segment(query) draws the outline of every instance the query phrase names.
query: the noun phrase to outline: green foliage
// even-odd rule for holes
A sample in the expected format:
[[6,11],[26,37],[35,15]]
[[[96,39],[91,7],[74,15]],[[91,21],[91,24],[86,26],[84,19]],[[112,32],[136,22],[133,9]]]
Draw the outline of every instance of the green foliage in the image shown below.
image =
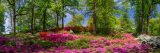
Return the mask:
[[61,45],[58,43],[54,43],[47,41],[39,39],[37,35],[26,34],[22,33],[19,33],[15,35],[10,34],[12,35],[6,35],[6,37],[14,38],[16,39],[10,40],[10,41],[6,43],[6,45],[15,46],[16,45],[16,41],[21,41],[22,44],[27,45],[39,44],[44,48],[48,48],[53,46],[57,46]]
[[11,46],[16,46],[16,41],[10,41],[6,43],[6,45]]
[[[116,24],[119,24],[118,20],[115,15],[112,14],[115,14],[115,9],[113,8],[115,5],[114,1],[112,0],[98,0],[100,1],[96,1],[96,11],[97,19],[96,19],[97,21],[96,25],[97,23],[96,29],[97,27],[97,32],[101,34],[109,34],[112,32],[118,31],[114,29],[117,29],[118,25]],[[90,10],[91,11],[95,10],[93,8],[93,4],[91,4],[95,1],[91,0],[88,0],[88,3],[87,3]],[[92,25],[93,27],[93,23],[94,24],[92,19],[93,17],[92,15],[89,21],[88,20],[88,25]]]
[[112,40],[113,39],[122,38],[123,37],[122,34],[117,34],[113,35],[109,35],[105,37],[108,37],[106,38]]
[[65,45],[70,47],[79,49],[88,48],[89,46],[89,39],[85,38],[81,39],[80,39],[72,41],[67,42]]
[[16,35],[10,34],[11,35],[6,35],[6,37],[17,38],[23,39],[23,40],[27,39],[36,38],[38,36],[34,36],[28,33],[29,34],[23,33],[17,33]]
[[159,5],[159,0],[143,0],[145,1],[141,0],[130,0],[131,5],[134,6],[135,10],[136,9],[135,19],[136,29],[136,33],[138,34],[143,33],[147,33],[149,24],[146,22],[150,22],[148,21],[146,21],[150,19],[150,17],[155,17],[155,15],[157,12],[156,11],[158,3]]
[[[120,32],[120,20],[114,16],[110,16],[110,18],[106,18],[102,19],[104,18],[102,17],[98,19],[97,20],[97,29],[99,34],[113,34],[119,32]],[[88,26],[92,26],[93,25],[92,18],[90,18],[88,22]]]
[[[141,33],[142,30],[147,31],[148,28],[147,28],[149,24],[146,22],[149,22],[148,19],[152,17],[155,17],[157,6],[160,2],[160,0],[143,0],[145,1],[139,0],[123,0],[119,2],[118,3],[113,0],[23,0],[14,0],[16,1],[12,0],[1,0],[0,5],[0,32],[3,32],[5,28],[4,29],[3,23],[4,25],[4,12],[9,13],[13,16],[6,15],[8,16],[5,16],[11,18],[15,17],[12,15],[16,14],[16,25],[16,31],[19,32],[30,32],[31,28],[34,28],[35,31],[41,31],[43,27],[48,29],[55,28],[57,23],[57,26],[61,25],[65,22],[61,21],[66,17],[67,12],[68,13],[74,16],[73,17],[72,19],[68,24],[68,26],[75,26],[82,27],[82,23],[84,20],[85,15],[90,16],[90,17],[88,21],[88,26],[93,27],[92,30],[94,30],[93,23],[93,18],[96,17],[96,24],[98,26],[94,27],[97,28],[97,32],[100,34],[113,34],[125,32],[134,32],[135,30],[132,28],[136,28],[136,33],[138,34]],[[132,22],[132,20],[129,20],[128,14],[128,10],[132,9],[130,8],[134,8],[135,10],[135,26]],[[156,29],[158,29],[158,25],[157,25],[153,23],[157,21],[150,21],[153,22],[150,27],[151,31],[151,34],[155,34],[158,35],[158,31],[153,31]],[[15,4],[16,13],[12,13],[14,12],[12,11],[14,6],[12,5],[14,2]],[[122,15],[120,19],[118,18],[117,18],[116,14],[118,14]],[[142,15],[144,14],[144,21],[142,21]],[[144,5],[143,6],[143,1],[146,4]],[[80,32],[77,30],[75,30],[75,32]],[[46,25],[46,27],[45,27],[41,25]],[[32,17],[32,14],[34,14],[34,16]],[[143,14],[142,12],[143,10],[144,12]],[[32,20],[33,22],[29,21]],[[119,3],[120,4],[120,8],[119,5]],[[116,6],[117,4],[118,6]],[[81,10],[81,14],[80,12]],[[12,25],[14,25],[13,23]],[[142,8],[143,7],[145,8]],[[143,26],[145,27],[142,27]]]
[[48,41],[38,39],[34,39],[29,42],[32,42],[34,44],[39,44],[44,48],[48,48],[54,46],[58,46],[58,44],[57,43],[53,43]]
[[126,14],[122,15],[122,17],[120,18],[121,26],[121,31],[126,32],[134,32],[133,26],[134,28],[134,26],[130,19],[129,20],[128,14]]
[[74,14],[76,15],[73,15],[72,19],[68,24],[68,26],[73,26],[71,27],[77,26],[82,27],[82,25],[84,18],[82,15]]
[[150,21],[150,29],[151,35],[160,35],[160,18],[152,18]]

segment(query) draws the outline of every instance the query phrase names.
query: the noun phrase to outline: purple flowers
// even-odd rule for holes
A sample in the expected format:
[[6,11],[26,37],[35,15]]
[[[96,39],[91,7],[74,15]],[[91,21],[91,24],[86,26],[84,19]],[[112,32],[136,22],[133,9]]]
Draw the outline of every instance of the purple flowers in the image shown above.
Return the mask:
[[9,38],[4,37],[0,36],[0,45],[4,45],[8,40],[9,42]]
[[61,42],[59,43],[67,42],[68,41],[77,39],[78,37],[74,35],[70,34],[49,34],[49,35],[42,37],[41,38],[45,40],[47,40],[53,42]]
[[1,45],[0,48],[0,52],[9,53],[17,53],[18,52],[23,53],[21,52],[26,53],[30,53],[38,51],[44,49],[39,45],[33,45],[27,46],[23,45],[19,46],[13,46]]
[[102,37],[96,40],[91,40],[90,43],[90,47],[98,48],[99,47],[103,48],[105,46],[109,46],[110,44],[109,40],[105,39],[107,38]]
[[[89,47],[83,48],[72,48],[71,46],[67,46],[66,44],[66,46],[62,45],[55,47],[54,46],[49,48],[41,48],[44,47],[38,44],[39,43],[28,45],[22,44],[23,41],[18,39],[19,40],[15,40],[16,45],[15,46],[11,46],[4,44],[7,42],[11,41],[11,38],[9,41],[9,38],[4,37],[0,37],[0,52],[9,53],[34,53],[32,52],[37,53],[48,53],[46,52],[51,53],[108,53],[106,52],[113,53],[149,53],[151,49],[151,47],[147,44],[141,44],[136,40],[134,40],[134,37],[130,34],[126,34],[121,38],[120,38],[109,40],[107,38],[103,37],[99,37],[94,39],[95,40],[89,39],[87,42],[89,43],[83,43],[83,41],[78,41],[83,44],[88,44]],[[56,43],[60,43],[64,44],[70,42],[68,41],[73,41],[73,43],[75,43],[74,40],[75,42],[77,38],[81,40],[85,40],[83,38],[79,38],[78,36],[70,34],[49,34],[47,35],[39,37],[41,38],[41,39]]]
[[112,48],[112,52],[123,53],[131,53],[129,52],[138,53],[149,53],[150,49],[150,46],[146,44],[126,44],[122,47],[116,47]]

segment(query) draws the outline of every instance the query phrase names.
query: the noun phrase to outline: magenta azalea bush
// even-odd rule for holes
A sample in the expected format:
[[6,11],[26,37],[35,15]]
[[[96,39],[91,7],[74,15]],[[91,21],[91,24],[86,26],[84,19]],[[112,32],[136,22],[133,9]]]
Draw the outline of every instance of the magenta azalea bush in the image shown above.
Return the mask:
[[[2,37],[0,37],[0,53],[150,53],[151,49],[150,45],[146,44],[141,44],[139,41],[135,40],[135,38],[130,34],[124,34],[122,38],[113,39],[109,40],[105,37],[99,37],[96,39],[92,39],[94,40],[90,39],[88,42],[90,43],[88,43],[88,47],[86,48],[81,48],[79,49],[73,48],[69,46],[64,46],[62,45],[57,47],[43,48],[43,46],[39,44],[26,45],[18,43],[19,42],[21,41],[15,41],[16,43],[17,44],[13,46],[11,45],[6,45],[6,41],[7,42],[11,41],[10,38]],[[40,38],[40,39],[47,40],[54,43],[58,42],[61,43],[65,44],[66,43],[69,41],[75,41],[77,39],[82,39],[84,38],[79,38],[78,36],[70,34],[51,34],[41,37]]]
[[41,37],[41,39],[46,40],[53,42],[65,42],[77,39],[78,37],[74,35],[70,34],[51,34]]
[[[15,41],[15,45],[13,46],[14,45],[9,45],[9,42],[13,41],[12,38],[2,37],[1,35],[0,40],[0,53],[29,53],[38,51],[42,49],[43,49],[41,45],[37,44],[29,45],[23,45],[17,43],[20,42],[19,40]],[[8,44],[7,45],[7,43],[8,43]]]
[[48,53],[46,52],[51,53],[49,52],[54,53],[149,53],[151,51],[151,47],[147,44],[141,44],[138,40],[137,42],[131,34],[125,34],[124,33],[123,38],[119,38],[111,40],[108,40],[104,37],[99,37],[98,39],[92,40],[89,41],[89,48],[79,49],[74,49],[67,46],[65,46],[55,47],[50,50],[40,51],[36,53],[39,53],[41,52]]
[[4,37],[0,36],[0,45],[5,45],[3,44],[9,41],[9,38]]
[[19,45],[14,46],[2,45],[0,47],[0,52],[3,53],[30,53],[38,51],[43,49],[40,45],[36,44],[38,45],[29,45],[31,46]]

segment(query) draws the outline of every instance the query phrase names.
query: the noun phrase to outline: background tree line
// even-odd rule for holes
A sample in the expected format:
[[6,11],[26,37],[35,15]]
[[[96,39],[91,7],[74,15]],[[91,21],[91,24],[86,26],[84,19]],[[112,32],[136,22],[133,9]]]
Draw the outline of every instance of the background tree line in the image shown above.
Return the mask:
[[[160,0],[124,0],[120,1],[112,0],[0,0],[0,32],[4,32],[5,28],[4,25],[6,16],[10,18],[11,20],[11,25],[12,33],[25,32],[29,32],[33,33],[37,31],[44,31],[48,29],[59,28],[63,28],[67,26],[74,27],[74,26],[83,27],[83,23],[85,20],[86,16],[89,16],[88,23],[87,21],[87,26],[88,26],[92,27],[93,31],[91,31],[95,34],[107,34],[126,33],[145,34],[159,35],[160,27],[159,20],[160,22],[159,16],[159,12],[157,12],[158,6],[158,5],[160,2]],[[68,24],[65,24],[65,19],[68,13],[72,15],[71,17],[72,17]],[[132,19],[130,19],[129,12],[130,9],[134,9],[134,18]],[[120,6],[119,4],[120,2]]]

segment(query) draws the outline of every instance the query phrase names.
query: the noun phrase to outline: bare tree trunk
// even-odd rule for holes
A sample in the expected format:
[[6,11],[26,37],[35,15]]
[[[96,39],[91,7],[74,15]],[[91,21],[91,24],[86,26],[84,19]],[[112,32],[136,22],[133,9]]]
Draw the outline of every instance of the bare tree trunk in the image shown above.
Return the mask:
[[144,32],[144,7],[145,9],[144,5],[145,7],[144,3],[145,5],[144,0],[142,0],[142,9],[140,10],[142,10],[141,14],[142,12],[141,16],[142,14],[141,19],[141,24],[142,22],[141,26],[142,30],[141,29],[141,34],[145,33]]
[[32,8],[32,13],[31,24],[31,32],[33,35],[34,31],[34,5]]
[[152,2],[151,5],[149,7],[149,13],[148,11],[149,14],[147,16],[147,27],[146,34],[149,34],[149,26],[150,22],[149,24],[150,20],[149,22],[150,18],[149,18],[152,12]]
[[43,31],[45,31],[46,27],[46,14],[47,8],[45,8],[43,15]]
[[15,0],[13,0],[13,26],[14,36],[16,33],[16,5]]
[[62,14],[62,30],[64,27],[64,19]]
[[13,32],[13,17],[12,10],[8,10],[10,11],[9,15],[10,13],[10,18],[11,28],[11,32]]
[[59,14],[56,10],[56,17],[57,15],[56,20],[56,25],[58,29],[59,27]]
[[96,17],[97,19],[96,12],[96,1],[94,0],[93,3],[93,16],[92,14],[93,18],[93,33],[96,34],[96,27],[97,29],[96,24]]
[[[64,15],[63,13],[61,17],[62,19],[62,30],[64,27]],[[63,3],[62,8],[62,12],[64,9],[64,0],[62,0],[62,5]]]

